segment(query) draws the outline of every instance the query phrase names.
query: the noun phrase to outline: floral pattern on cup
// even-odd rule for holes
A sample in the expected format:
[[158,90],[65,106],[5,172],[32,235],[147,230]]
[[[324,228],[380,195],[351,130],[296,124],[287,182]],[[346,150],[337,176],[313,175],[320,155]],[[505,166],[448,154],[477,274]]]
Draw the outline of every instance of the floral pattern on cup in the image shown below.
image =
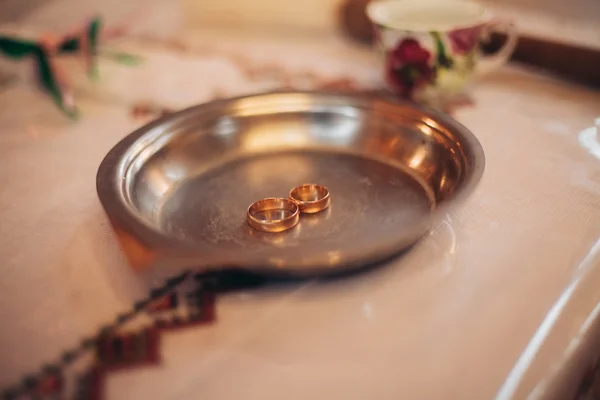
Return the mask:
[[[460,91],[472,73],[475,66],[481,27],[477,26],[464,29],[459,29],[444,33],[434,32],[417,35],[406,34],[401,36],[394,47],[386,51],[385,58],[385,78],[392,90],[403,97],[413,100],[421,100],[422,95],[431,92],[431,88],[441,89],[449,93]],[[428,40],[424,40],[423,35],[428,35]]]
[[[478,78],[502,66],[509,58],[517,43],[517,37],[514,25],[509,21],[497,19],[481,5],[473,2],[450,2],[443,0],[380,0],[370,2],[367,8],[367,14],[373,25],[375,40],[382,51],[385,82],[390,90],[407,99],[437,108],[444,109],[444,104],[463,96],[467,86]],[[480,53],[479,42],[486,39],[484,33],[491,29],[506,32],[507,40],[504,45],[493,54]]]
[[435,72],[431,61],[433,57],[430,51],[421,46],[418,41],[412,38],[407,38],[400,41],[398,45],[387,54],[387,77],[388,83],[398,91],[403,96],[410,97],[415,89],[419,88],[433,81],[435,77]]
[[448,37],[451,43],[452,51],[458,54],[465,54],[471,51],[473,51],[479,42],[479,38],[480,36],[482,27],[480,26],[458,29],[448,32]]

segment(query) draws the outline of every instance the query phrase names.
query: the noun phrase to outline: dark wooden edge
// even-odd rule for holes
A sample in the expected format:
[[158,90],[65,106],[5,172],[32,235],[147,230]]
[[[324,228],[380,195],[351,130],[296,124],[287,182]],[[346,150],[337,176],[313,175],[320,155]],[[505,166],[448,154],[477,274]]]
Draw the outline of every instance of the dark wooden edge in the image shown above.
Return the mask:
[[[573,81],[600,89],[600,49],[594,49],[570,44],[560,43],[545,39],[526,36],[521,36],[510,61],[531,65]],[[485,50],[493,51],[500,47],[506,39],[505,34],[495,33],[491,36],[490,44],[485,46]]]

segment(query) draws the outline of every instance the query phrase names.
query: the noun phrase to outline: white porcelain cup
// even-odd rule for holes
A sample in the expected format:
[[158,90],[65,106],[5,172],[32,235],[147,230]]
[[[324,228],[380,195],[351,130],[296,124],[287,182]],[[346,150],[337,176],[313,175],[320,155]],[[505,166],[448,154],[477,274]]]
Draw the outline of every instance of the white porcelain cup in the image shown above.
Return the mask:
[[[460,0],[377,0],[370,3],[367,8],[367,14],[374,26],[377,43],[383,55],[385,80],[390,90],[403,97],[431,105],[435,107],[464,91],[466,86],[480,76],[497,68],[507,62],[517,43],[517,36],[513,23],[496,19],[486,8],[479,4]],[[508,38],[500,50],[490,55],[484,55],[480,49],[480,44],[488,38],[491,29],[505,31]]]

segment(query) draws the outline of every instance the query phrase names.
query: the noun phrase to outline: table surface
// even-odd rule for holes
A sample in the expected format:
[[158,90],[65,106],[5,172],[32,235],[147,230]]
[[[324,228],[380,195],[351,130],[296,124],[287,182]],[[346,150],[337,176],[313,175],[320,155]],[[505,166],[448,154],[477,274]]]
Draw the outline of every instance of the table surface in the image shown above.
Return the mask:
[[[524,398],[530,394],[547,398],[574,391],[584,368],[592,363],[600,328],[598,306],[600,300],[600,145],[590,129],[600,112],[600,93],[512,65],[494,73],[472,89],[473,106],[457,109],[454,116],[477,135],[486,153],[486,171],[479,187],[462,210],[449,216],[409,253],[368,274],[326,283],[316,281],[230,293],[219,298],[216,324],[162,335],[161,367],[129,370],[109,375],[106,384],[107,398],[191,398],[304,399],[308,398],[373,399]],[[142,66],[127,67],[102,60],[100,83],[88,83],[74,60],[64,60],[72,74],[81,114],[79,121],[69,121],[23,77],[0,91],[0,319],[4,322],[0,334],[0,388],[15,383],[112,319],[146,294],[150,283],[130,270],[95,193],[95,172],[106,151],[141,123],[130,115],[131,104],[148,99],[173,109],[208,100],[286,85],[308,88],[348,77],[364,88],[379,86],[378,62],[372,51],[332,39],[312,43],[289,39],[223,35],[215,48],[214,34],[199,31],[182,34],[177,45],[138,40],[122,41],[121,46],[145,57]]]

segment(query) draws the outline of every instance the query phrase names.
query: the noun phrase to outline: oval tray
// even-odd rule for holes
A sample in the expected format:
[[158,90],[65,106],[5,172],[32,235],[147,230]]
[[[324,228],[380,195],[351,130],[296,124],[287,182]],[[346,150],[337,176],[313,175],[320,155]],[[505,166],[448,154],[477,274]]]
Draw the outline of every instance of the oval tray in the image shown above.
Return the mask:
[[[221,100],[189,108],[156,121],[132,133],[114,147],[100,165],[97,177],[98,195],[120,239],[131,264],[138,269],[152,268],[173,274],[187,268],[214,269],[235,267],[275,277],[311,277],[350,271],[391,257],[415,243],[450,208],[460,204],[478,183],[484,168],[484,154],[478,141],[467,129],[449,117],[411,104],[380,96],[301,92],[278,92]],[[255,232],[246,224],[246,210],[251,203],[264,197],[286,197],[291,188],[304,183],[317,183],[327,186],[331,194],[331,208],[318,214],[302,216],[300,223],[289,231],[275,234]]]

